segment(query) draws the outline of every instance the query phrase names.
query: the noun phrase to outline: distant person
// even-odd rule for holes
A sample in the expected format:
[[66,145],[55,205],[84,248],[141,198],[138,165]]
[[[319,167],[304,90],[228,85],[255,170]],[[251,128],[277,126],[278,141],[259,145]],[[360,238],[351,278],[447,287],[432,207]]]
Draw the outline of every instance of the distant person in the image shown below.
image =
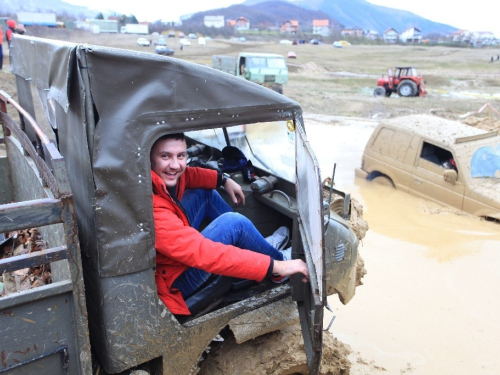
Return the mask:
[[494,57],[492,56],[491,55],[490,63],[493,63],[494,61]]
[[3,49],[2,45],[3,41],[3,32],[1,26],[0,29],[0,71],[2,70],[3,66]]
[[8,20],[7,21],[7,25],[8,27],[6,31],[6,36],[9,48],[10,48],[12,36],[12,34],[16,32],[15,30],[16,28],[16,23],[14,20],[10,19]]
[[183,43],[180,43],[180,49],[182,52],[183,48]]
[[500,60],[500,55],[497,55],[496,61]]

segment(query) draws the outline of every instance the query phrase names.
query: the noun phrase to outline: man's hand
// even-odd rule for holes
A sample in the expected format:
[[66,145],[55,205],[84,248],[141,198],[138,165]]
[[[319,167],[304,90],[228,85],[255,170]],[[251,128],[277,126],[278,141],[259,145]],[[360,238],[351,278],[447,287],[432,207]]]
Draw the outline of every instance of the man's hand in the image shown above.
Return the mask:
[[228,178],[224,186],[224,187],[226,191],[230,196],[232,201],[237,205],[241,202],[245,205],[245,197],[241,187],[238,183],[233,180],[229,178]]
[[307,266],[305,262],[300,259],[293,259],[295,260],[282,261],[274,260],[273,274],[275,273],[281,276],[290,276],[297,273],[301,273],[304,277],[303,276],[302,281],[306,283],[309,278],[309,274]]

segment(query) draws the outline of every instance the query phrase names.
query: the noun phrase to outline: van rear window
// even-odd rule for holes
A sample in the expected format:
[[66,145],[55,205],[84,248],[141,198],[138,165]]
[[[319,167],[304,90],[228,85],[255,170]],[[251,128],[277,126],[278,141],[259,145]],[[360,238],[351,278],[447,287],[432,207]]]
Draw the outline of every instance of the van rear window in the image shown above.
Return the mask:
[[397,132],[392,129],[386,128],[382,128],[380,131],[373,144],[373,150],[399,161],[403,162],[404,160],[411,141],[411,135],[405,133]]

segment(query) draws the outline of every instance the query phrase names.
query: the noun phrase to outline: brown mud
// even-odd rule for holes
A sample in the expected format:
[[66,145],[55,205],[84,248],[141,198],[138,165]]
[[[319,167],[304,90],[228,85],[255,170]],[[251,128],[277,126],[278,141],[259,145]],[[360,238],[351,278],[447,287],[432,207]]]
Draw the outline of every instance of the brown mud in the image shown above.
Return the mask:
[[[252,375],[259,374],[280,375],[307,374],[307,360],[305,354],[305,348],[299,324],[274,332],[264,335],[238,346],[232,336],[212,352],[209,360],[205,361],[202,365],[200,375],[222,374],[227,375]],[[342,375],[349,374],[350,363],[347,357],[350,352],[349,347],[339,341],[330,332],[323,332],[324,347],[320,375]]]

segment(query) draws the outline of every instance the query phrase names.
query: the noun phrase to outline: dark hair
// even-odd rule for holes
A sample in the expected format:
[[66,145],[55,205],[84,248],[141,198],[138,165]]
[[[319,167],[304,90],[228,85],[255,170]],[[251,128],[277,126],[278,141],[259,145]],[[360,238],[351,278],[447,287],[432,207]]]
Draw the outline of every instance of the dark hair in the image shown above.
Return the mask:
[[185,137],[184,133],[169,133],[171,134],[167,134],[163,135],[156,140],[151,148],[150,153],[150,159],[152,155],[152,152],[158,142],[163,141],[169,139],[171,139],[185,141]]

